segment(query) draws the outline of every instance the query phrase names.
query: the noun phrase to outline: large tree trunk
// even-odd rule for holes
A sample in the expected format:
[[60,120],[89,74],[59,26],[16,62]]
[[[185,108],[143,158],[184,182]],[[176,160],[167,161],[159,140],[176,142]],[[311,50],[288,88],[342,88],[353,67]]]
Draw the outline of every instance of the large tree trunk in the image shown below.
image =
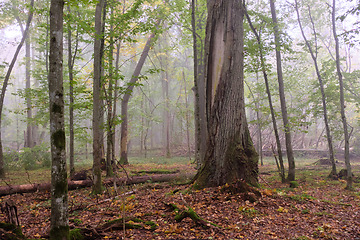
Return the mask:
[[152,33],[149,37],[146,43],[142,53],[133,73],[131,80],[129,81],[127,89],[125,93],[121,102],[121,114],[122,118],[121,129],[121,139],[120,148],[121,146],[120,155],[120,163],[123,164],[128,164],[128,151],[127,153],[128,147],[128,103],[130,99],[132,91],[133,91],[134,85],[137,81],[140,74],[142,68],[148,55],[154,36],[155,38],[155,33]]
[[336,32],[336,24],[335,9],[336,0],[333,0],[332,13],[332,18],[333,34],[335,42],[336,60],[336,64],[337,74],[339,79],[340,97],[340,104],[341,116],[343,127],[344,134],[345,154],[344,152],[345,161],[347,172],[347,184],[346,189],[351,189],[353,188],[352,183],[352,174],[350,161],[349,156],[349,135],[347,127],[347,123],[345,111],[344,89],[343,79],[341,71],[340,62],[339,43],[338,38]]
[[243,63],[244,59],[243,46],[243,18],[244,12],[242,1],[232,0],[210,0],[208,3],[208,16],[206,38],[206,45],[205,74],[207,85],[207,99],[208,135],[207,148],[204,160],[204,165],[198,172],[194,180],[196,185],[201,188],[211,186],[217,186],[237,180],[242,179],[248,183],[254,185],[258,185],[258,156],[253,145],[249,132],[245,116]]
[[102,117],[103,110],[102,109],[101,88],[101,84],[102,54],[102,37],[103,39],[102,30],[102,15],[105,2],[104,0],[100,0],[96,5],[95,16],[95,29],[94,52],[94,65],[93,100],[93,170],[94,184],[92,190],[94,194],[98,194],[102,192],[101,173],[101,160],[103,156],[103,137],[101,128],[103,124]]
[[34,4],[34,0],[31,0],[28,17],[24,33],[20,43],[19,44],[16,50],[7,72],[4,79],[0,97],[0,178],[5,178],[4,160],[2,142],[1,132],[2,120],[2,114],[6,90],[10,77],[12,71],[17,59],[19,53],[25,41],[27,35],[29,31],[30,24],[33,16],[33,11],[32,9]]
[[[325,126],[328,145],[329,155],[332,166],[332,169],[329,175],[329,177],[337,176],[336,175],[336,166],[335,162],[333,146],[331,133],[329,123],[327,112],[327,108],[325,90],[321,74],[318,66],[317,57],[318,48],[317,47],[317,34],[315,30],[315,26],[312,21],[314,34],[315,40],[315,54],[308,40],[305,35],[300,18],[300,16],[298,6],[298,2],[299,1],[295,0],[295,6],[297,14],[297,18],[302,35],[308,49],[313,60],[317,76],[319,82],[322,99],[323,110],[323,114]],[[311,21],[313,20],[312,19],[310,15],[310,17]],[[309,9],[309,14],[310,14],[310,10]]]
[[63,71],[63,12],[64,0],[52,0],[50,8],[50,43],[49,66],[50,66],[48,78],[49,87],[50,123],[51,149],[52,166],[51,171],[51,216],[50,239],[54,239],[65,240],[69,238],[69,229],[68,214],[67,210],[68,206],[68,190],[67,179],[65,139],[64,112]]
[[203,19],[197,14],[198,2],[199,1],[193,0],[191,1],[192,17],[192,29],[193,43],[194,65],[194,91],[195,99],[194,106],[195,140],[195,159],[198,169],[200,168],[205,155],[206,147],[207,132],[206,119],[206,113],[204,69],[204,39],[201,38],[201,33],[204,28],[204,23]]
[[282,70],[281,54],[280,50],[281,46],[280,39],[280,34],[276,15],[276,11],[275,7],[274,0],[270,0],[271,13],[274,26],[275,49],[276,51],[276,60],[278,80],[279,88],[279,92],[283,122],[285,134],[285,138],[287,155],[289,167],[287,181],[295,181],[295,162],[292,148],[291,133],[290,122],[289,124],[288,118],[286,102],[285,95],[283,79]]
[[283,184],[285,181],[285,173],[282,154],[282,149],[277,125],[275,111],[272,102],[272,98],[270,90],[269,83],[267,75],[265,60],[263,54],[263,49],[260,36],[253,25],[249,16],[247,12],[245,12],[248,22],[255,36],[256,36],[257,42],[259,49],[259,54],[261,67],[261,71],[262,71],[265,83],[267,96],[268,96],[269,107],[270,109],[273,127],[276,141],[278,157],[279,157],[279,164],[280,176],[282,180]]

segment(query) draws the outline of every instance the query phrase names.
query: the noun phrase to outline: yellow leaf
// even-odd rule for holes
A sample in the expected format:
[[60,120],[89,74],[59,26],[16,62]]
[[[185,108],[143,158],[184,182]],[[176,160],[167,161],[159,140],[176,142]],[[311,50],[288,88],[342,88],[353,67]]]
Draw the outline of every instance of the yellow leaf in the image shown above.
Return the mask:
[[279,212],[283,213],[287,213],[288,211],[288,209],[286,209],[280,206],[277,210]]

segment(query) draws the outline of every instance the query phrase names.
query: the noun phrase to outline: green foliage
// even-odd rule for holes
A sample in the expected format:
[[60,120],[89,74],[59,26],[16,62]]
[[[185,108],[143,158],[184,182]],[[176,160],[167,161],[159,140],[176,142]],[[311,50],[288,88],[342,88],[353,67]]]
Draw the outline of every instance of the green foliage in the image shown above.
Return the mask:
[[20,152],[14,151],[16,150],[7,149],[4,154],[4,159],[6,168],[16,170],[24,168],[26,170],[32,170],[42,168],[49,168],[51,165],[51,154],[48,146],[44,145],[38,145],[32,148],[23,148]]
[[72,240],[83,240],[86,238],[82,235],[81,230],[82,229],[78,229],[76,228],[69,231],[69,239]]

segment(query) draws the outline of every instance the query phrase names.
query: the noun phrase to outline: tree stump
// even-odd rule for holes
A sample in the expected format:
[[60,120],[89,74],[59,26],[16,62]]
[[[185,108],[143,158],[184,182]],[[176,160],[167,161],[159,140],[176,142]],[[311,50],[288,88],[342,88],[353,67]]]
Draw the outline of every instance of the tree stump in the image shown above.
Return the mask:
[[17,208],[14,202],[10,200],[7,200],[3,206],[1,206],[1,210],[4,215],[6,215],[7,219],[7,223],[8,223],[12,224],[16,226],[20,226],[20,222],[19,221],[17,212]]

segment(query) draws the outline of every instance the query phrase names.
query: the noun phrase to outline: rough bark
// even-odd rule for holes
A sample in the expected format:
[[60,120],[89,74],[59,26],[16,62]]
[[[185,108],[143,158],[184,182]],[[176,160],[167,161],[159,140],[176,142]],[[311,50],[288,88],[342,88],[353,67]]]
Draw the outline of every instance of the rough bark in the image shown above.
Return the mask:
[[325,126],[328,145],[329,154],[329,158],[332,164],[332,169],[329,175],[329,177],[337,176],[336,175],[336,167],[334,155],[334,151],[333,146],[331,133],[329,123],[327,111],[327,107],[325,91],[324,85],[320,71],[318,66],[317,57],[317,50],[318,52],[317,43],[317,33],[316,33],[314,24],[312,24],[314,33],[316,47],[315,48],[315,54],[308,40],[305,35],[300,18],[300,16],[298,6],[298,2],[299,1],[295,0],[295,6],[297,14],[297,18],[301,32],[302,35],[311,56],[313,60],[316,72],[317,77],[319,82],[322,99],[323,113],[324,122]]
[[105,2],[104,0],[100,0],[96,5],[95,14],[95,28],[94,51],[94,68],[93,91],[93,175],[94,183],[92,191],[94,194],[98,194],[102,192],[101,173],[101,160],[103,156],[103,151],[102,126],[102,108],[101,89],[101,85],[102,53],[102,37],[103,39],[102,30],[102,15]]
[[51,154],[52,161],[51,174],[51,214],[50,235],[50,239],[69,239],[68,204],[68,194],[67,175],[66,162],[64,114],[63,69],[63,12],[64,0],[52,0],[50,8],[50,40],[49,69],[48,82],[49,86],[50,120]]
[[244,59],[243,44],[243,18],[244,12],[242,1],[232,0],[220,1],[212,0],[208,2],[208,16],[206,36],[205,55],[205,73],[207,97],[208,135],[207,148],[204,160],[204,164],[195,177],[194,181],[197,186],[201,188],[211,186],[217,186],[232,182],[239,179],[243,179],[248,183],[254,185],[258,185],[258,156],[253,145],[249,132],[245,116],[243,63]]
[[276,57],[277,72],[278,78],[279,92],[281,107],[285,136],[286,149],[289,167],[287,180],[290,182],[295,180],[295,163],[292,146],[291,133],[290,122],[289,124],[288,118],[284,86],[282,71],[282,64],[280,48],[281,48],[280,38],[280,34],[276,15],[276,11],[275,7],[274,0],[270,0],[271,13],[272,17],[275,43]]
[[120,163],[123,164],[128,164],[128,128],[128,103],[130,99],[132,91],[133,91],[134,85],[137,81],[140,74],[142,68],[148,55],[153,40],[155,36],[155,33],[152,33],[149,37],[145,45],[142,53],[133,73],[131,80],[129,81],[127,89],[125,93],[121,102],[121,115],[122,119],[121,128],[120,159]]
[[32,9],[34,4],[34,0],[31,0],[29,13],[24,33],[20,42],[16,50],[7,72],[4,79],[3,84],[1,91],[0,98],[0,178],[5,178],[4,160],[2,144],[1,130],[2,122],[2,117],[1,119],[3,109],[4,101],[6,90],[10,77],[12,71],[17,59],[19,53],[25,41],[26,37],[28,34],[31,21],[32,21],[33,13]]
[[336,32],[336,16],[335,10],[336,0],[333,0],[332,13],[332,20],[333,34],[335,42],[336,60],[336,68],[339,81],[340,99],[340,106],[341,116],[343,127],[344,135],[345,153],[344,153],[346,169],[347,169],[347,184],[346,189],[351,189],[353,188],[352,183],[353,182],[352,178],[352,174],[350,161],[349,156],[349,135],[347,127],[347,121],[345,111],[344,89],[343,78],[341,71],[340,61],[339,44],[338,38]]
[[[128,178],[126,177],[116,178],[116,183],[119,185],[126,185],[144,183],[151,181],[152,182],[164,182],[171,181],[175,179],[185,177],[190,178],[195,175],[190,173],[184,174],[176,173],[174,174],[157,174],[149,176],[136,176]],[[2,196],[16,194],[31,193],[39,191],[49,191],[51,187],[51,183],[43,183],[39,184],[35,183],[34,184],[14,185],[0,186],[0,197]],[[93,186],[93,181],[89,179],[88,180],[68,181],[68,190],[73,190]],[[113,184],[115,178],[104,179],[103,184],[106,185]]]

